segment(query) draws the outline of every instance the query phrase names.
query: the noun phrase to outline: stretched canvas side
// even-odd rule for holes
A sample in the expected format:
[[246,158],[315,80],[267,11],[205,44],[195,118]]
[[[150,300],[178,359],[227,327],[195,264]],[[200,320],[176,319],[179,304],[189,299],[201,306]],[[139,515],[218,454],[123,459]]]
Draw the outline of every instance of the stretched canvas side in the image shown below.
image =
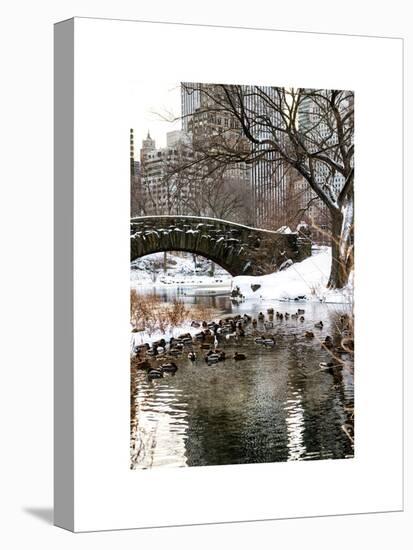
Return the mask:
[[73,364],[73,223],[73,189],[74,151],[73,147],[74,123],[74,19],[55,24],[54,31],[54,524],[65,529],[74,530],[74,424],[73,391],[74,387]]

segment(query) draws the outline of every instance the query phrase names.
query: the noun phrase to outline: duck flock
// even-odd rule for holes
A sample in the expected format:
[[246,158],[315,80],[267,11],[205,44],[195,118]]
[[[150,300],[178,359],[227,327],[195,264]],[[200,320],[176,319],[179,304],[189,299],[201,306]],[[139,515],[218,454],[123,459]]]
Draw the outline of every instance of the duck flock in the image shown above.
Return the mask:
[[[266,313],[260,312],[256,318],[246,314],[227,317],[218,321],[192,321],[191,327],[200,330],[194,334],[184,333],[177,337],[171,337],[167,342],[164,337],[154,342],[135,346],[130,365],[137,370],[145,371],[149,380],[164,378],[165,372],[174,376],[178,369],[177,360],[186,357],[193,363],[200,358],[204,360],[207,365],[213,365],[227,360],[242,361],[248,358],[245,353],[236,352],[227,356],[223,348],[226,344],[252,337],[255,345],[270,349],[276,348],[276,339],[269,331],[275,328],[277,323],[288,321],[299,324],[305,321],[305,309],[298,309],[293,315],[287,312],[283,313],[270,308]],[[350,347],[335,343],[333,337],[322,333],[324,327],[323,322],[319,321],[314,325],[320,345],[331,353],[332,361],[319,364],[320,369],[327,371],[331,374],[343,366],[340,356],[351,353],[352,339],[349,343]],[[348,315],[342,315],[339,320],[341,333],[345,332],[348,326]],[[302,332],[304,339],[312,339],[316,337],[314,331],[306,330]]]

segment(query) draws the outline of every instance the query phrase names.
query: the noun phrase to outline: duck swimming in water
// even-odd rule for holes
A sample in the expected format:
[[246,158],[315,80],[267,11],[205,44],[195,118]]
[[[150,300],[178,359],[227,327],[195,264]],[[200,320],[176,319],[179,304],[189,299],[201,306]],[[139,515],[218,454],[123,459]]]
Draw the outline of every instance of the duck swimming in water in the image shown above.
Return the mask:
[[212,364],[217,363],[220,361],[220,357],[219,355],[215,353],[210,353],[212,354],[207,354],[205,358],[205,362],[208,364]]
[[330,348],[334,347],[333,346],[333,341],[331,337],[332,336],[327,335],[325,338],[323,343],[325,347]]
[[269,338],[263,338],[263,342],[264,346],[269,347],[273,347],[275,344],[275,339],[271,337]]
[[317,324],[316,322],[314,326],[317,328],[322,329],[323,327],[324,326],[322,321],[319,321]]
[[173,362],[169,362],[171,363],[168,363],[161,365],[160,370],[163,372],[172,373],[174,374],[178,369],[177,365]]
[[159,369],[152,369],[148,371],[148,379],[153,380],[151,379],[156,379],[163,378],[163,371]]
[[244,360],[246,359],[246,355],[242,353],[236,352],[235,352],[234,356],[234,360],[237,361]]

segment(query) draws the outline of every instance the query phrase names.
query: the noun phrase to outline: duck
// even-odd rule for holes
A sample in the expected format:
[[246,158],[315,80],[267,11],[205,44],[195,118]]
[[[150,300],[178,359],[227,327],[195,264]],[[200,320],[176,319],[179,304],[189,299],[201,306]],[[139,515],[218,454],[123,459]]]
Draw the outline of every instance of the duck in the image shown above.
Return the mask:
[[253,327],[257,327],[257,320],[254,318],[252,321],[252,323]]
[[274,310],[273,308],[269,308],[268,310],[267,308],[267,313],[268,315],[272,315],[274,314]]
[[185,339],[186,338],[192,338],[191,334],[188,332],[189,333],[185,333],[178,336],[178,339],[181,340]]
[[258,320],[260,321],[264,321],[264,315],[261,311],[258,315]]
[[290,314],[286,312],[285,315],[284,314],[286,320],[288,320],[290,316]]
[[244,360],[246,359],[246,355],[243,353],[235,352],[234,356],[234,360],[237,361]]
[[304,316],[300,316],[299,320],[301,321],[299,322],[304,322],[305,320]]
[[297,309],[297,315],[303,315],[305,314],[305,310],[303,309]]
[[274,325],[272,321],[265,321],[264,323],[264,327],[268,329],[274,327]]
[[134,350],[135,354],[139,354],[141,352],[145,351],[145,352],[149,350],[150,349],[150,345],[147,343],[141,345],[135,346]]
[[194,351],[192,351],[188,353],[188,359],[189,359],[194,362],[196,359],[196,355]]
[[325,338],[323,343],[325,347],[330,348],[334,347],[333,346],[333,342],[331,336],[327,335]]
[[271,337],[269,338],[263,338],[263,342],[264,346],[269,347],[273,347],[275,344],[275,339]]
[[308,338],[314,338],[314,333],[311,331],[306,331],[305,333],[305,337]]
[[148,371],[148,379],[156,379],[163,378],[163,371],[158,369],[152,369]]
[[168,363],[161,365],[160,370],[163,372],[171,373],[174,374],[178,369],[177,365],[173,362],[169,362],[171,363]]
[[320,329],[324,328],[322,327],[324,326],[322,321],[318,321],[320,322],[314,324],[315,327]]
[[200,323],[196,321],[192,321],[191,323],[191,327],[198,328],[202,325]]
[[176,357],[182,355],[182,350],[175,348],[173,348],[169,350],[168,354]]
[[257,344],[263,344],[264,340],[264,337],[262,336],[260,337],[254,338],[254,342]]
[[334,374],[334,369],[340,368],[343,366],[339,364],[335,364],[332,362],[321,362],[320,361],[319,366],[321,370],[329,372],[330,374]]
[[291,314],[291,319],[295,319],[295,320],[299,318],[297,317],[299,317],[297,313],[293,313],[295,314]]
[[213,353],[209,354],[207,354],[205,358],[205,362],[209,364],[217,363],[220,361],[220,357],[219,354]]
[[147,370],[151,368],[149,361],[145,360],[141,360],[143,361],[139,361],[136,365],[136,368],[140,370]]

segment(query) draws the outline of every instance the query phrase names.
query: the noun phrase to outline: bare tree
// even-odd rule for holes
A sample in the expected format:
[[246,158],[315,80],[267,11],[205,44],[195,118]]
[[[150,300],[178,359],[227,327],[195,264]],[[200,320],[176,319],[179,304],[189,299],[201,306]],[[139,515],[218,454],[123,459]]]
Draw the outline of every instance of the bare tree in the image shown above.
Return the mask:
[[353,93],[348,91],[271,88],[256,86],[186,84],[187,91],[201,93],[202,101],[196,115],[200,120],[228,118],[228,126],[211,133],[204,142],[194,143],[197,153],[192,160],[179,168],[188,172],[216,173],[224,166],[240,165],[247,166],[258,162],[271,163],[275,170],[284,163],[294,168],[304,179],[330,213],[332,232],[332,263],[328,287],[341,288],[347,283],[349,274],[353,267],[354,172],[353,159],[354,150],[353,137],[354,132]]

